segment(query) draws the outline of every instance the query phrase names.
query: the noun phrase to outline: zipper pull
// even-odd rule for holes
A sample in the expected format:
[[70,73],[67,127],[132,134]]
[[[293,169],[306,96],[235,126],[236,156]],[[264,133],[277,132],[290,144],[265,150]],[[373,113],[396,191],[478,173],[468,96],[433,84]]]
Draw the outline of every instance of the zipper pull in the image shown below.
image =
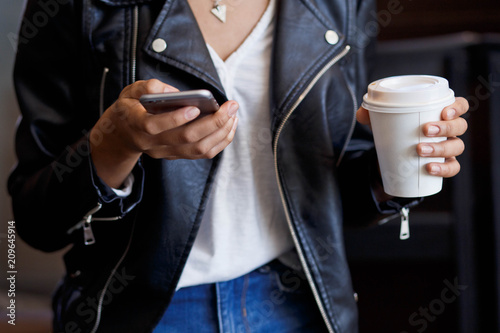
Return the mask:
[[92,215],[99,211],[103,205],[99,202],[96,207],[87,213],[88,214],[84,217],[83,224],[84,244],[87,245],[91,245],[95,243],[95,238],[91,227],[91,223],[93,219]]
[[401,221],[400,236],[400,240],[405,240],[409,238],[410,237],[409,224],[409,208],[404,206],[401,210]]
[[89,218],[88,220],[84,222],[83,226],[84,240],[84,244],[87,245],[91,245],[95,243],[95,239],[91,226],[91,222]]

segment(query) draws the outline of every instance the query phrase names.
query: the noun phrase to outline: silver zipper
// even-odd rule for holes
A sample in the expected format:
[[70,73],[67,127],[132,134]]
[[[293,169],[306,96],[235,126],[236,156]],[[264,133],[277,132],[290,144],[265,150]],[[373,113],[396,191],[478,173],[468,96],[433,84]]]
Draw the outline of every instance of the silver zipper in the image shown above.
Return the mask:
[[131,83],[134,83],[136,80],[137,57],[137,53],[138,33],[138,6],[136,5],[133,10],[133,28],[132,35],[131,56]]
[[379,226],[385,224],[390,221],[395,219],[399,217],[401,217],[401,212],[397,212],[399,213],[395,213],[382,219],[377,222],[377,226],[378,224]]
[[100,324],[104,297],[111,282],[113,277],[129,251],[133,236],[135,227],[135,219],[134,219],[128,243],[126,248],[124,252],[115,266],[111,272],[100,294],[98,303],[97,310],[96,320],[94,326],[91,331],[91,333],[95,333],[97,330]]
[[72,227],[66,231],[68,235],[79,229],[83,227],[84,243],[86,245],[91,245],[95,243],[95,238],[91,226],[91,222],[98,221],[115,221],[121,219],[121,216],[111,217],[93,217],[93,215],[99,211],[102,207],[102,203],[97,203],[97,206],[92,209],[88,212],[86,214],[82,219],[82,220]]
[[95,239],[91,226],[90,221],[86,221],[83,225],[84,240],[84,244],[87,245],[91,245],[95,243]]
[[382,219],[376,224],[381,225],[382,225],[394,219],[399,218],[401,219],[400,226],[400,240],[405,240],[409,238],[410,236],[409,220],[409,216],[410,208],[408,207],[403,207],[399,212],[389,216]]
[[[129,251],[133,236],[133,230],[135,227],[135,218],[134,220],[130,237],[126,249],[113,269],[106,282],[99,298],[97,309],[97,313],[96,320],[94,326],[91,331],[91,333],[95,333],[100,325],[104,297],[114,275],[115,275],[118,268],[123,261]],[[131,79],[132,83],[136,81],[136,72],[137,58],[136,54],[137,50],[138,30],[138,6],[136,5],[133,10],[133,29],[132,33],[131,56]]]
[[351,96],[351,98],[353,102],[353,108],[354,112],[352,120],[350,129],[347,137],[336,164],[337,168],[339,166],[343,158],[354,131],[356,123],[356,114],[358,107],[358,106],[355,95],[352,89],[346,81],[346,85],[348,89]]
[[100,115],[101,117],[104,112],[104,97],[105,83],[107,75],[109,71],[109,68],[105,67],[103,70],[102,79],[101,77],[100,96]]
[[409,222],[409,210],[411,210],[407,207],[403,207],[401,210],[401,219],[400,234],[400,238],[401,240],[405,240],[409,238],[410,237]]
[[336,56],[322,68],[310,83],[292,106],[286,115],[278,128],[273,146],[275,171],[277,179],[280,196],[285,213],[285,216],[301,263],[308,281],[312,290],[312,292],[329,332],[334,333],[333,329],[327,315],[323,304],[319,296],[319,293],[313,279],[309,268],[305,259],[305,256],[299,242],[291,221],[290,213],[287,206],[284,192],[279,175],[277,153],[280,135],[286,123],[291,115],[302,101],[325,72],[329,69],[350,51],[350,47],[348,44],[342,52]]

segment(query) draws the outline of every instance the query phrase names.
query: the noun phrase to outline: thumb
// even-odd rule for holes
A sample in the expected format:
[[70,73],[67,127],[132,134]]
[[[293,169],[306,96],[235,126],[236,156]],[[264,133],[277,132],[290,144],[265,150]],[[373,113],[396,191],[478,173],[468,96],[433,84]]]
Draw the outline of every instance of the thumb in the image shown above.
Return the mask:
[[356,114],[356,118],[358,122],[364,125],[370,125],[370,119],[368,110],[367,110],[362,107],[361,107],[357,110]]

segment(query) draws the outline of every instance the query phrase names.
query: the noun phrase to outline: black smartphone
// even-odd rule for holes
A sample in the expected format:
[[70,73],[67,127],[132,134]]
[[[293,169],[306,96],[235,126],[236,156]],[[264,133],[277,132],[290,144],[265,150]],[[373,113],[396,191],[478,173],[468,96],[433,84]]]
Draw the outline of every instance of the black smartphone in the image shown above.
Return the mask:
[[175,92],[142,95],[139,100],[141,103],[149,113],[155,114],[172,111],[187,106],[195,106],[199,108],[202,114],[216,112],[220,107],[210,91],[205,89],[199,89],[197,90],[191,90]]

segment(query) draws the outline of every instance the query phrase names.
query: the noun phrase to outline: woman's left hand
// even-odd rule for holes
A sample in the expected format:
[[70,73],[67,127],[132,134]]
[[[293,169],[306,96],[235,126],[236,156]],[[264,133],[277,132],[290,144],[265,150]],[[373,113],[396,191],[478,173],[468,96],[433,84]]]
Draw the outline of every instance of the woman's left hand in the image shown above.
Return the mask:
[[[417,145],[417,153],[423,157],[445,157],[445,163],[439,163],[433,162],[426,165],[427,171],[432,175],[444,177],[452,177],[458,174],[460,170],[460,165],[456,157],[463,153],[465,146],[462,140],[458,136],[463,135],[466,131],[468,126],[466,120],[460,117],[468,111],[469,105],[466,99],[458,96],[454,103],[444,108],[441,114],[442,121],[426,123],[422,129],[425,136],[430,137],[448,137],[446,141],[431,143],[421,143]],[[369,114],[366,109],[360,108],[357,112],[356,116],[358,121],[363,124],[370,125]]]

